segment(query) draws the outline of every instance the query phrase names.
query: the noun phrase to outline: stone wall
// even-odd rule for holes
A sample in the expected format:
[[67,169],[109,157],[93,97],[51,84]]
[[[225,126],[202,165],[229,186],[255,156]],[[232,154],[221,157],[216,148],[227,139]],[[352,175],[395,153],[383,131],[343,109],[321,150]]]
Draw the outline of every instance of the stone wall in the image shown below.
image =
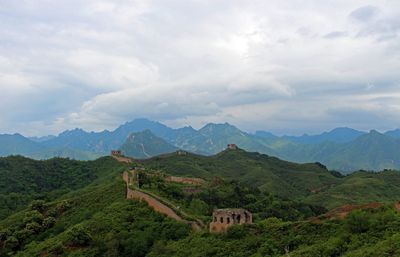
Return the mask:
[[203,179],[197,178],[181,177],[173,176],[167,176],[164,181],[173,182],[185,184],[196,185],[201,185],[205,183],[205,181]]

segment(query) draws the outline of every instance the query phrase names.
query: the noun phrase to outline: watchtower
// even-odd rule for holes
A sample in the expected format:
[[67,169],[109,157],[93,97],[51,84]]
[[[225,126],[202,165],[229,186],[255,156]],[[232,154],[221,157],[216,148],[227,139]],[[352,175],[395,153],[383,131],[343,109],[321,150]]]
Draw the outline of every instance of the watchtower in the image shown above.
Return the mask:
[[209,226],[209,231],[215,233],[219,233],[227,231],[228,228],[233,225],[237,224],[241,225],[242,224],[251,224],[252,222],[252,214],[248,211],[244,209],[218,209],[213,212],[212,219],[212,221]]
[[111,153],[112,156],[121,156],[122,154],[120,150],[112,150]]
[[227,149],[232,150],[237,150],[238,148],[236,144],[228,144],[227,147]]

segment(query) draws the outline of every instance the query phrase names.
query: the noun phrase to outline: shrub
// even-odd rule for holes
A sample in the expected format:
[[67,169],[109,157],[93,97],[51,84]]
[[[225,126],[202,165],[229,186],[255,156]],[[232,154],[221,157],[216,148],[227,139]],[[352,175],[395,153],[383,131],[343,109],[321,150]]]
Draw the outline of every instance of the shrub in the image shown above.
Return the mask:
[[365,211],[357,210],[352,212],[348,215],[348,216],[345,222],[347,228],[349,232],[354,233],[362,233],[368,231],[370,225],[370,221],[369,216]]
[[32,201],[32,202],[29,207],[31,210],[35,210],[42,213],[44,211],[45,207],[45,201],[41,200],[36,200]]
[[90,244],[92,240],[92,238],[91,236],[85,227],[81,225],[77,225],[73,227],[67,232],[67,238],[66,243],[70,245],[79,246],[86,246]]
[[41,231],[42,229],[41,225],[36,222],[31,222],[26,224],[26,228],[27,230],[32,232],[33,233],[37,233]]
[[23,218],[23,223],[27,224],[28,223],[35,222],[39,224],[41,224],[44,218],[42,214],[36,210],[34,210],[26,213],[24,219]]
[[43,222],[43,227],[46,229],[50,228],[56,223],[56,219],[53,217],[48,217],[44,219]]
[[7,239],[4,243],[4,247],[7,249],[12,250],[16,249],[19,245],[19,241],[16,237],[12,236],[8,237]]
[[48,249],[48,253],[52,255],[60,255],[64,252],[64,248],[62,243],[61,242],[57,242]]

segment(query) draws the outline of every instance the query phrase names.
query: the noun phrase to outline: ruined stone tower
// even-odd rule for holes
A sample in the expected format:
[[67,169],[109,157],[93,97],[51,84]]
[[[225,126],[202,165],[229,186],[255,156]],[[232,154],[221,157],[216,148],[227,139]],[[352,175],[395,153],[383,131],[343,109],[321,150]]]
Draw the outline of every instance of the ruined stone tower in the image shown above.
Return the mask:
[[215,233],[219,233],[224,232],[231,226],[237,224],[251,224],[252,222],[252,214],[248,211],[244,209],[218,209],[213,212],[212,221],[209,226],[209,231]]
[[236,144],[228,144],[227,147],[227,149],[232,150],[237,150],[238,148]]
[[111,153],[112,156],[121,156],[122,154],[120,150],[112,150]]

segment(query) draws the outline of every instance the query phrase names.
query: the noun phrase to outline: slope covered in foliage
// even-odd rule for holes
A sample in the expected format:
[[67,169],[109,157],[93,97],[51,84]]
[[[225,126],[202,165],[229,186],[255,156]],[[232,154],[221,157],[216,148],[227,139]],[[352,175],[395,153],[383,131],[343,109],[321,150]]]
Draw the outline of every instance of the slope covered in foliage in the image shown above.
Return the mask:
[[296,198],[309,195],[314,188],[320,188],[336,184],[339,179],[336,177],[323,166],[319,164],[299,164],[283,161],[277,158],[257,153],[252,153],[240,149],[236,150],[227,150],[210,157],[189,154],[181,156],[174,154],[160,156],[148,160],[144,162],[144,166],[154,169],[159,169],[171,174],[209,178],[217,176],[230,180],[237,180],[245,184],[257,187],[261,189],[283,197]]
[[48,200],[53,199],[67,192],[81,188],[89,184],[98,178],[112,171],[118,171],[122,172],[124,166],[108,156],[94,161],[90,161],[86,162],[60,158],[55,158],[43,161],[38,161],[19,156],[12,156],[10,157],[0,158],[0,218],[4,218],[11,213],[24,207],[33,199],[44,199]]
[[227,256],[238,257],[248,256],[255,257],[267,256],[274,257],[312,257],[316,256],[325,257],[341,256],[350,257],[400,256],[400,215],[390,207],[383,207],[378,210],[366,210],[353,212],[344,220],[323,221],[315,222],[287,222],[274,218],[270,218],[251,225],[231,227],[226,234],[218,235],[206,234],[195,234],[177,241],[158,243],[147,257],[193,257],[208,256],[223,257]]
[[[183,211],[202,219],[207,223],[214,208],[243,207],[254,212],[254,224],[231,227],[226,234],[214,235],[205,231],[194,233],[187,224],[177,222],[154,212],[144,203],[126,199],[126,188],[121,176],[122,171],[127,170],[131,165],[119,163],[109,157],[89,162],[80,162],[63,159],[55,159],[47,161],[35,161],[20,157],[2,158],[3,179],[19,173],[23,186],[13,191],[31,192],[45,195],[44,200],[35,200],[27,207],[8,216],[0,221],[0,256],[136,256],[140,257],[167,256],[185,257],[216,256],[264,256],[283,257],[288,255],[297,257],[320,256],[345,256],[349,257],[374,256],[398,256],[400,252],[400,215],[393,207],[393,202],[377,209],[352,211],[346,219],[330,220],[323,217],[307,219],[322,213],[325,209],[309,202],[331,203],[331,195],[357,203],[373,199],[381,201],[393,199],[399,194],[396,184],[400,184],[399,174],[395,171],[386,171],[380,174],[360,172],[344,177],[329,171],[319,164],[295,164],[264,155],[237,150],[230,150],[211,157],[170,154],[132,164],[145,167],[147,172],[161,172],[206,178],[206,183],[198,188],[160,180],[152,175],[145,177],[141,184],[142,189],[174,202]],[[4,192],[10,192],[12,186],[4,187]],[[344,198],[351,193],[354,198]]]
[[45,203],[41,202],[33,202],[29,209],[18,213],[0,222],[0,256],[41,256],[45,255],[50,256],[145,256],[155,242],[159,240],[176,240],[188,235],[190,229],[186,224],[178,223],[152,211],[146,204],[125,199],[125,186],[120,176],[113,173],[112,175],[88,186],[65,195],[52,202]]
[[149,168],[161,170],[171,174],[209,178],[217,176],[230,180],[236,180],[245,184],[257,187],[261,190],[282,197],[304,201],[308,203],[331,208],[350,203],[367,203],[372,201],[391,202],[397,200],[400,195],[400,171],[387,171],[379,173],[367,172],[357,172],[347,176],[343,176],[336,172],[329,171],[323,166],[317,163],[305,164],[299,164],[283,161],[277,158],[257,153],[251,153],[239,149],[237,150],[227,150],[216,155],[207,157],[189,154],[183,156],[174,154],[160,156],[145,161],[144,165]]

